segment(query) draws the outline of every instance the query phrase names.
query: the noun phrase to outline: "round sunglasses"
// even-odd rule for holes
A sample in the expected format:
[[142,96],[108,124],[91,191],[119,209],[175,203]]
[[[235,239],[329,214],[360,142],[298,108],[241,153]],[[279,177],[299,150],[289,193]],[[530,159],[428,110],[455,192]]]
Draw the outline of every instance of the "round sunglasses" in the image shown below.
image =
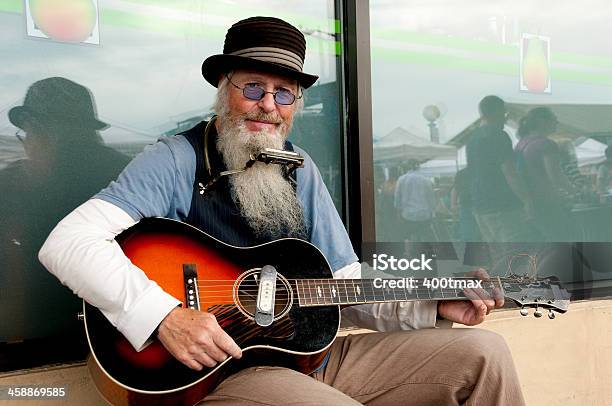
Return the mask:
[[250,100],[256,101],[260,101],[267,93],[272,94],[275,102],[280,105],[290,105],[294,103],[296,99],[301,98],[301,95],[298,97],[290,91],[285,89],[281,89],[274,92],[267,91],[262,87],[258,85],[252,84],[248,84],[244,87],[241,87],[233,82],[230,77],[226,75],[227,79],[233,86],[242,91],[244,97]]

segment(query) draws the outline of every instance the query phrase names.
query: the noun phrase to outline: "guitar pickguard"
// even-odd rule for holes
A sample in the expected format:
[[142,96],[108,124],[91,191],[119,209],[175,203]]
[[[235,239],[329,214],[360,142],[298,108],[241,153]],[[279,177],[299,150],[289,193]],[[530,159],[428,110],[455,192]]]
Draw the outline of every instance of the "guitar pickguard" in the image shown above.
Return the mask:
[[240,345],[245,343],[258,337],[263,337],[276,340],[287,340],[292,338],[295,333],[295,328],[290,316],[285,316],[275,321],[269,327],[261,327],[251,318],[242,313],[235,305],[216,305],[208,308],[208,312],[214,314],[220,326]]

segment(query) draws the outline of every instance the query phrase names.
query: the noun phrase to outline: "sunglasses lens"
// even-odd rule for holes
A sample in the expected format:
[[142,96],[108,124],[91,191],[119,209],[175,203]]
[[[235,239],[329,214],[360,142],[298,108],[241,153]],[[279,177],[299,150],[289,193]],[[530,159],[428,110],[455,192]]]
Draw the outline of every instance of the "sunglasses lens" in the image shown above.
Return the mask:
[[289,91],[283,90],[279,90],[275,95],[275,100],[278,104],[285,105],[291,105],[295,100],[295,95]]
[[257,100],[257,101],[262,99],[265,93],[264,89],[260,87],[256,86],[248,86],[243,89],[243,93],[246,98],[252,100]]

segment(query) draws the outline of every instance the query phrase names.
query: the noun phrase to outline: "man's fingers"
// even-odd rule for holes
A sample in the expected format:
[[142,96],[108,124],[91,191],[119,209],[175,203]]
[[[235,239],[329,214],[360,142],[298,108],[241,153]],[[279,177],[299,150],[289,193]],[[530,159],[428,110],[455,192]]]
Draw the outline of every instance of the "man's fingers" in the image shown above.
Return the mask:
[[202,370],[203,366],[202,364],[194,359],[187,359],[181,360],[179,359],[180,363],[181,362],[189,368],[194,370],[198,371]]
[[495,302],[495,306],[496,308],[500,308],[504,306],[505,300],[504,296],[502,294],[500,289],[498,288],[494,288],[492,292],[492,295]]
[[[464,289],[464,293],[468,299],[474,302],[478,301],[482,303],[479,304],[484,304],[487,308],[486,314],[487,314],[496,307],[496,300],[493,295],[489,294],[486,290],[478,288],[473,289]],[[502,304],[503,306],[503,299]]]
[[[475,289],[469,294],[471,295],[465,294],[470,299],[474,299],[479,298],[483,300],[487,306],[487,314],[494,308],[498,308],[504,306],[504,298],[499,288],[493,288],[490,294],[487,290],[479,289]],[[480,268],[476,270],[468,273],[467,275],[481,280],[485,282],[490,281],[490,276],[485,268]]]
[[220,362],[224,361],[228,358],[228,354],[220,348],[216,344],[211,336],[206,335],[201,345],[201,350],[212,359],[216,362]]
[[489,306],[483,305],[485,304],[480,304],[477,308],[478,324],[484,321],[485,316],[488,315],[489,311],[490,311],[488,307]]
[[200,370],[204,367],[213,367],[219,363],[225,361],[229,355],[240,358],[241,350],[228,334],[222,330],[213,314],[188,309],[176,308],[168,314],[160,324],[158,338],[164,346],[175,358],[190,368],[196,370]]
[[213,338],[216,345],[225,353],[237,359],[241,358],[242,353],[240,348],[230,336],[223,330],[220,327]]
[[199,363],[207,367],[211,368],[217,365],[217,361],[211,357],[208,353],[200,351],[197,356],[195,360]]
[[208,314],[208,320],[206,321],[207,329],[207,334],[204,341],[202,343],[205,350],[210,356],[220,362],[224,361],[228,356],[232,356],[236,358],[241,358],[241,350],[231,337],[221,328],[213,314]]
[[480,279],[484,281],[489,281],[490,277],[488,273],[485,268],[478,268],[477,270],[466,273],[466,276],[475,278]]

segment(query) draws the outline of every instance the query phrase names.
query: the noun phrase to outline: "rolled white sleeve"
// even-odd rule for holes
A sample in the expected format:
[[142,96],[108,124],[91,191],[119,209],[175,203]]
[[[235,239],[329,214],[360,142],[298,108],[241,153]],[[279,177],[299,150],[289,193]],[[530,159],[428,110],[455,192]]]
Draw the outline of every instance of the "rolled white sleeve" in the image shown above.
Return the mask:
[[115,239],[118,234],[136,223],[129,214],[111,203],[98,199],[91,199],[77,208],[62,220],[53,230],[43,245],[39,253],[39,259],[45,267],[76,294],[92,305],[99,308],[112,324],[125,336],[135,349],[140,350],[155,329],[167,314],[182,302],[165,292],[126,257]]
[[[383,332],[387,331],[410,330],[439,327],[449,327],[453,324],[445,320],[437,320],[437,301],[413,301],[409,302],[380,303],[359,305],[344,308],[341,315],[359,327]],[[340,269],[334,273],[334,278],[339,279],[357,279],[361,278],[361,264],[355,262]]]

